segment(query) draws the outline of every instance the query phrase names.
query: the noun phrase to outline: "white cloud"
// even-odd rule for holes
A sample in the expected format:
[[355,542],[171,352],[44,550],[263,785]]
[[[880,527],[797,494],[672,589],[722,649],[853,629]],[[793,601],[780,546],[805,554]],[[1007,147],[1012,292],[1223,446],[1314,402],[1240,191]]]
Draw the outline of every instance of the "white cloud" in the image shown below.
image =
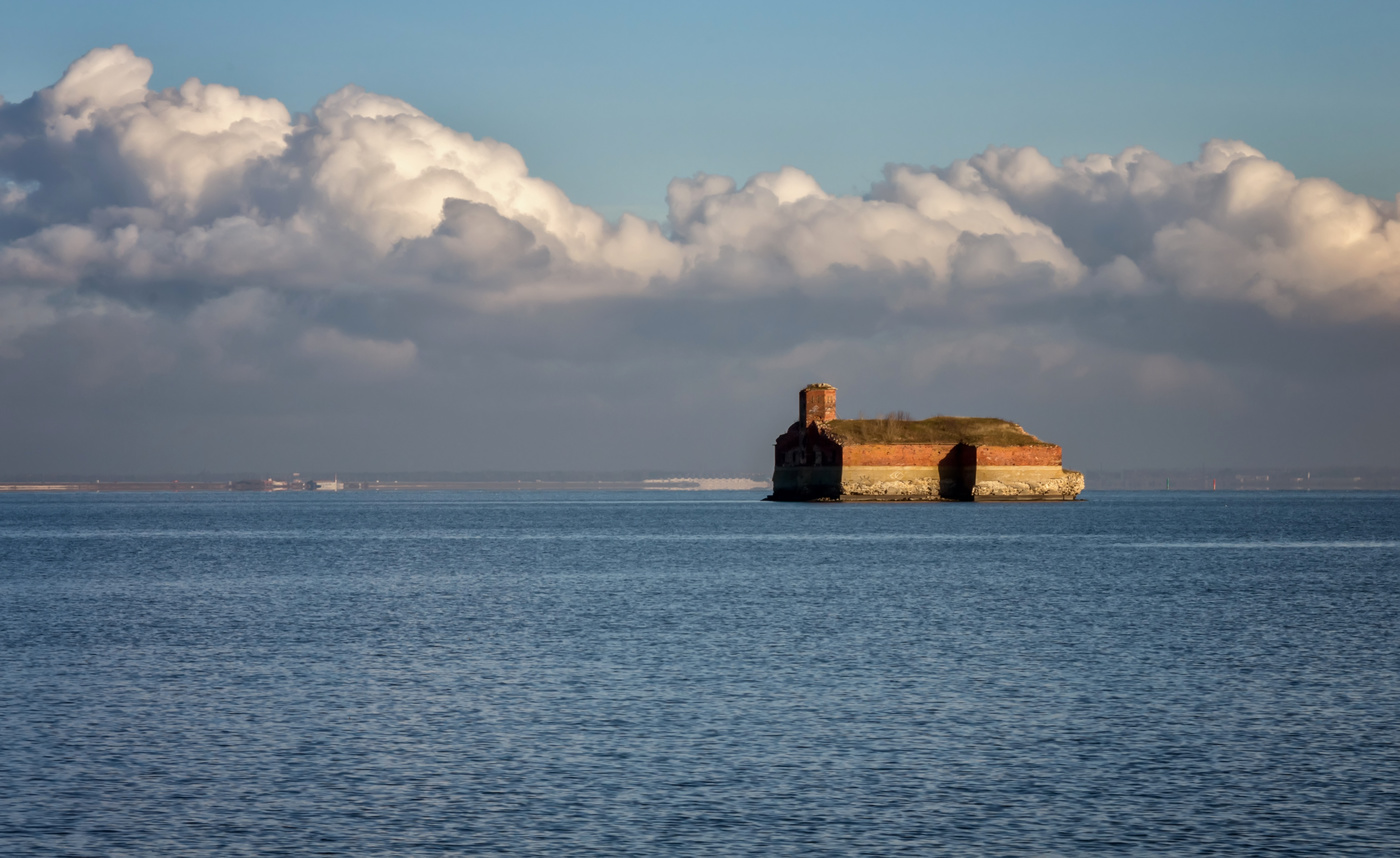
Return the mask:
[[[350,86],[326,96],[310,114],[293,116],[282,103],[192,79],[173,89],[150,90],[151,62],[120,46],[92,51],[71,66],[60,81],[21,104],[0,104],[0,357],[13,377],[43,375],[69,344],[126,355],[99,373],[104,380],[132,365],[148,376],[207,368],[212,379],[276,378],[278,361],[387,382],[451,367],[468,374],[502,353],[543,363],[587,359],[645,375],[659,354],[680,355],[690,369],[744,359],[773,379],[846,356],[873,368],[886,355],[911,384],[932,383],[946,372],[987,375],[996,366],[1073,381],[1112,377],[1165,396],[1194,388],[1239,391],[1220,382],[1217,362],[1264,363],[1288,356],[1272,344],[1307,327],[1311,345],[1340,372],[1376,365],[1376,342],[1389,342],[1400,319],[1400,228],[1396,203],[1352,194],[1327,179],[1298,177],[1243,142],[1212,140],[1188,163],[1176,164],[1141,147],[1054,163],[1032,148],[993,148],[942,168],[893,164],[864,196],[827,194],[812,176],[790,165],[744,181],[701,173],[670,182],[665,225],[626,215],[613,223],[529,171],[521,154],[507,144],[448,128],[403,101]],[[115,345],[121,337],[143,338],[139,348]]]
[[1242,142],[1211,141],[1193,163],[1173,164],[1140,147],[1056,165],[1032,149],[993,149],[940,170],[894,165],[866,197],[830,196],[811,176],[791,166],[755,176],[740,188],[728,178],[700,174],[670,183],[670,237],[656,224],[627,215],[614,225],[529,172],[519,152],[506,144],[449,129],[400,100],[346,86],[295,121],[281,103],[191,79],[177,89],[150,91],[151,63],[121,46],[93,51],[73,64],[55,86],[0,112],[6,142],[0,152],[5,208],[36,225],[0,246],[2,281],[105,282],[181,278],[292,288],[378,280],[438,293],[485,288],[529,303],[670,290],[694,277],[747,291],[819,281],[835,272],[907,272],[933,293],[989,289],[1035,301],[1049,292],[1141,289],[1145,280],[1194,300],[1247,302],[1284,315],[1306,308],[1341,318],[1400,313],[1400,231],[1394,205],[1349,193],[1326,179],[1299,179]]
[[1304,311],[1346,321],[1377,315],[1400,319],[1400,225],[1395,204],[1351,193],[1325,178],[1300,179],[1243,142],[1214,140],[1203,146],[1199,160],[1178,166],[1137,146],[1115,157],[1097,155],[1056,166],[1031,149],[993,149],[938,172],[959,188],[996,193],[1019,211],[1048,225],[1081,259],[1096,266],[1122,255],[1165,287],[1202,302],[1226,301],[1253,304],[1282,316]]

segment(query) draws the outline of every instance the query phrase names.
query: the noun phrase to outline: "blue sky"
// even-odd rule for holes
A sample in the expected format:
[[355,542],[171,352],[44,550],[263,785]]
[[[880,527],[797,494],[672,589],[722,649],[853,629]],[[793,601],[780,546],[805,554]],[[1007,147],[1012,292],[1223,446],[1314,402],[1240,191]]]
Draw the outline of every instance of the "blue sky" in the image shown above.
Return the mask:
[[573,199],[613,217],[625,211],[661,218],[667,181],[701,170],[740,178],[791,163],[811,173],[832,193],[864,192],[888,161],[941,165],[994,145],[1033,145],[1054,159],[1142,144],[1174,160],[1187,160],[1212,136],[1244,139],[1300,175],[1324,175],[1359,193],[1390,199],[1400,188],[1400,102],[1395,81],[1400,80],[1400,4],[1386,2],[938,3],[461,3],[78,3],[55,1],[13,5],[0,32],[0,93],[11,103],[58,79],[66,65],[93,47],[125,42],[155,62],[154,86],[175,85],[192,75],[305,109],[348,82],[405,99],[453,128],[506,141],[522,151],[533,172],[559,184]]

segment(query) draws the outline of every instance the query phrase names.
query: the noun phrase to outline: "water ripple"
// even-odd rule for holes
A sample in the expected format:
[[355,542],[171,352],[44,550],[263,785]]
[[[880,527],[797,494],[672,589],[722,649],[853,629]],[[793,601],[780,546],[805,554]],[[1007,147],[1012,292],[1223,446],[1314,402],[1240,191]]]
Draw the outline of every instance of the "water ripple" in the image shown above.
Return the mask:
[[1400,541],[1400,496],[1104,496],[1070,505],[784,505],[666,497],[372,496],[286,499],[203,495],[0,498],[0,855],[489,854],[1375,855],[1400,853]]

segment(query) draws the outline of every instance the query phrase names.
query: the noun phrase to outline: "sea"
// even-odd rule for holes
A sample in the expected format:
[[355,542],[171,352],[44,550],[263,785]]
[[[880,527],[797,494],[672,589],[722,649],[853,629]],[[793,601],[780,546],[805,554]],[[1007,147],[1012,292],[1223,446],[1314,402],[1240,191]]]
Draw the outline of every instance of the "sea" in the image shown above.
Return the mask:
[[400,855],[1400,855],[1400,493],[1085,492],[1082,502],[1030,504],[778,504],[746,492],[345,493],[35,494],[0,496],[0,854],[11,856]]

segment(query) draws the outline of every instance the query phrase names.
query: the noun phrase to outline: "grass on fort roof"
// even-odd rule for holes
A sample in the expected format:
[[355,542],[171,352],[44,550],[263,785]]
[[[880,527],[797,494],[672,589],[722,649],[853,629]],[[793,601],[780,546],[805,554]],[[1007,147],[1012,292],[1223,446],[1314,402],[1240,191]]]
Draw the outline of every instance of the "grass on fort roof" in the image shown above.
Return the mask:
[[922,420],[914,420],[906,413],[896,412],[882,417],[832,421],[826,424],[827,429],[848,444],[949,444],[962,443],[972,445],[1003,446],[1051,446],[1012,422],[995,418],[937,416]]

